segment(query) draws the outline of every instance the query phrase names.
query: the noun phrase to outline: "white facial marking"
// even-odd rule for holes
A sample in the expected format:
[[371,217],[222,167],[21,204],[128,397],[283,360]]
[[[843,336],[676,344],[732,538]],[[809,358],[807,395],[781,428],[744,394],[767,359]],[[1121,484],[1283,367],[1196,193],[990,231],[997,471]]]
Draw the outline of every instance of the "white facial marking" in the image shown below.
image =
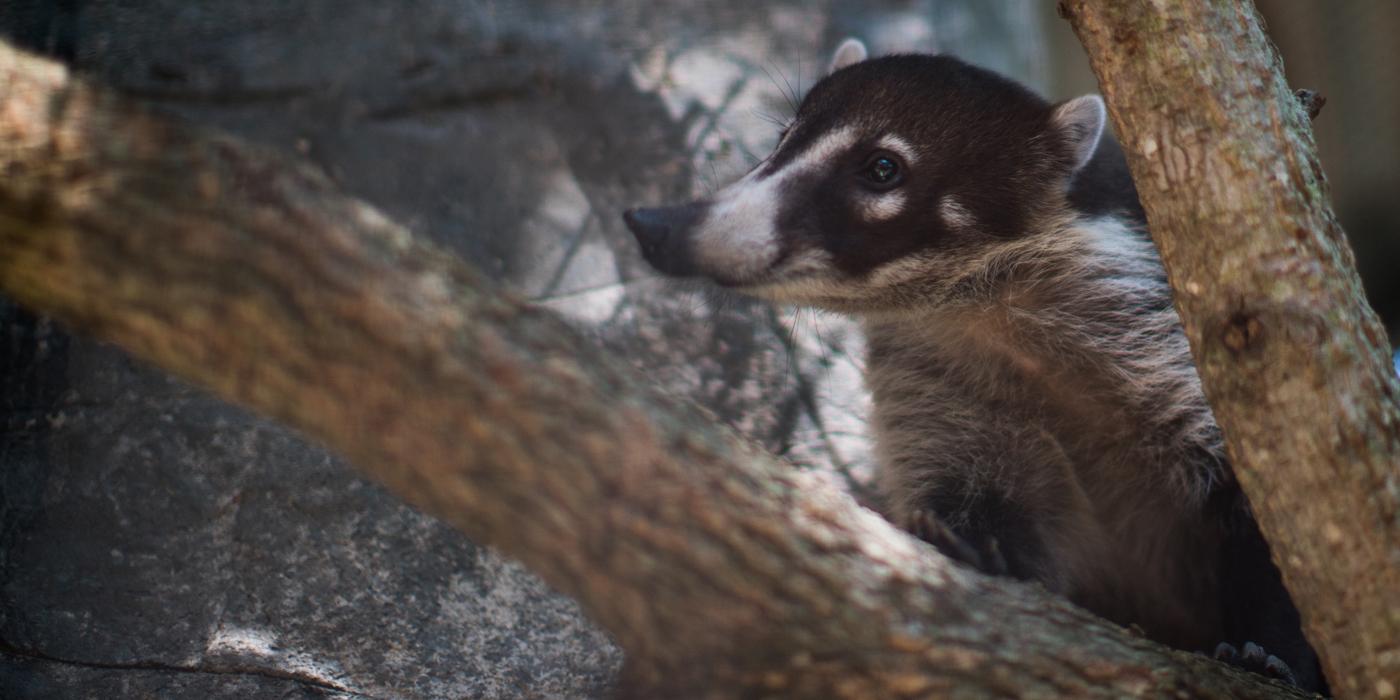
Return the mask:
[[779,173],[775,173],[775,177],[783,174],[805,170],[820,162],[831,158],[854,143],[858,134],[854,127],[847,126],[825,134],[812,144]]
[[902,212],[907,201],[907,197],[904,192],[897,190],[885,193],[872,194],[865,198],[860,204],[862,216],[866,221],[883,221],[896,217]]
[[742,278],[765,269],[779,253],[779,243],[774,220],[779,197],[774,178],[756,182],[747,177],[722,191],[696,230],[691,243],[695,257],[701,269],[734,278]]
[[899,136],[892,134],[886,134],[879,139],[876,143],[877,147],[895,153],[909,166],[915,165],[918,159],[917,152],[909,142]]
[[975,225],[976,221],[971,212],[958,200],[952,195],[944,195],[939,202],[939,212],[945,223],[951,228],[969,228]]
[[722,190],[717,196],[705,218],[697,227],[691,243],[694,256],[701,270],[737,281],[759,275],[770,267],[780,252],[780,235],[776,227],[776,217],[782,205],[781,194],[788,182],[817,167],[850,146],[858,134],[853,128],[846,127],[824,135],[779,171],[759,180],[758,169]]

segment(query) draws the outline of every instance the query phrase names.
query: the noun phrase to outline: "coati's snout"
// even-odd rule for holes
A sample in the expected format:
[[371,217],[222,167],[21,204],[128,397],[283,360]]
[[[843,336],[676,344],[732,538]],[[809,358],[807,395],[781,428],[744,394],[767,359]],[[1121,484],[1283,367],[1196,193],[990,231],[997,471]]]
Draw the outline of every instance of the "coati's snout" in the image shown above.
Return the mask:
[[692,230],[704,215],[705,207],[704,203],[697,202],[683,205],[632,209],[624,212],[623,219],[639,243],[644,259],[657,270],[667,275],[683,277],[699,275],[689,244]]

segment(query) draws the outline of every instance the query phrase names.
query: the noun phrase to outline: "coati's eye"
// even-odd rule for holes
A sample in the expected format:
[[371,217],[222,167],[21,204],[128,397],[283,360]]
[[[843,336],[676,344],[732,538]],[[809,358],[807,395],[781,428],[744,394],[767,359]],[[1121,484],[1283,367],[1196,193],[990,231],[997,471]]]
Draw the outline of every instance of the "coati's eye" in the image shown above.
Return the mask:
[[861,173],[866,182],[867,186],[877,190],[884,190],[891,189],[901,183],[903,178],[902,169],[897,158],[890,153],[878,152],[868,160]]
[[898,165],[891,159],[882,157],[875,160],[871,165],[869,171],[870,178],[877,183],[882,184],[887,183],[898,175]]

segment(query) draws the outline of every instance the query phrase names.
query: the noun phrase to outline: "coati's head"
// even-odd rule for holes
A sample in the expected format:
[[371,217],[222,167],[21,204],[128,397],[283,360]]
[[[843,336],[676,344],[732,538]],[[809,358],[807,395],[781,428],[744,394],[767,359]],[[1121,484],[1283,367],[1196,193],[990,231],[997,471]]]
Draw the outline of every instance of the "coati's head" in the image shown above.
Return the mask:
[[861,42],[849,40],[836,52],[829,74],[811,89],[771,155],[738,181],[705,200],[677,206],[628,210],[624,217],[651,265],[670,275],[709,278],[720,285],[762,298],[849,311],[874,311],[943,300],[1000,255],[996,252],[1046,228],[1049,221],[1063,217],[1070,178],[1092,157],[1106,119],[1101,98],[1091,95],[1052,105],[1019,84],[949,56],[897,55],[868,60]]

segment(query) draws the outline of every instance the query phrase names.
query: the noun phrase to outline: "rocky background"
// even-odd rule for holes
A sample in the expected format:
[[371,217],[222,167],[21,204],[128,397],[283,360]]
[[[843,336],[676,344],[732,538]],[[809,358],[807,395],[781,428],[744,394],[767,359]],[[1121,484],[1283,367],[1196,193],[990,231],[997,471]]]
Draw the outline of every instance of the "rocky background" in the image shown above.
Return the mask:
[[[656,280],[642,263],[618,217],[623,208],[702,194],[742,172],[770,147],[795,95],[811,84],[841,37],[861,35],[875,52],[947,50],[1045,89],[1063,87],[1062,37],[1051,4],[1019,0],[740,1],[456,0],[6,0],[0,4],[0,36],[65,60],[80,72],[181,118],[232,132],[310,159],[353,193],[470,261],[512,291],[557,311],[669,390],[689,397],[801,468],[819,470],[870,503],[859,335],[842,319],[777,309]],[[589,698],[604,695],[623,658],[605,635],[525,570],[400,503],[315,444],[0,300],[0,698]]]

